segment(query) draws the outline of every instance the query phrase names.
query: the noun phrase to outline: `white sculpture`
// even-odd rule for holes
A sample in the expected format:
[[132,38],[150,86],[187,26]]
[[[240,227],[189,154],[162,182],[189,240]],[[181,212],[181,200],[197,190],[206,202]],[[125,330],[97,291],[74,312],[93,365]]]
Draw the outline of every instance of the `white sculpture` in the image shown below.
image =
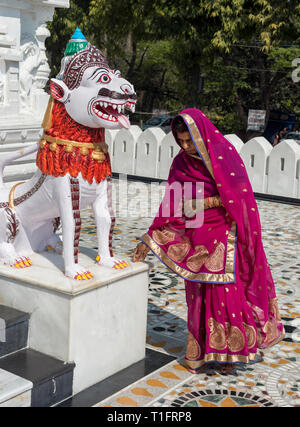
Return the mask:
[[27,42],[22,45],[21,50],[23,54],[23,60],[20,66],[20,72],[19,76],[20,80],[20,106],[23,111],[31,110],[31,105],[28,105],[29,96],[33,86],[34,78],[34,71],[36,71],[39,65],[39,51],[38,47],[35,43],[31,42]]
[[[10,191],[2,187],[0,191],[0,262],[19,268],[31,266],[30,255],[34,252],[42,251],[49,247],[61,253],[63,249],[66,276],[82,281],[92,277],[91,273],[78,264],[78,248],[81,223],[80,216],[80,209],[92,204],[97,227],[98,251],[97,264],[117,269],[128,267],[128,263],[113,257],[110,244],[113,221],[110,203],[111,170],[109,157],[104,139],[104,128],[115,129],[122,127],[129,128],[130,124],[128,117],[124,113],[125,107],[134,112],[136,97],[133,86],[117,72],[110,69],[102,53],[96,48],[88,43],[78,28],[66,49],[59,77],[51,81],[51,98],[43,121],[44,135],[40,143],[8,156],[1,161],[0,168],[1,179],[4,166],[14,160],[38,149],[37,158],[38,171],[29,181],[15,185]],[[62,225],[63,243],[55,233],[60,220]]]

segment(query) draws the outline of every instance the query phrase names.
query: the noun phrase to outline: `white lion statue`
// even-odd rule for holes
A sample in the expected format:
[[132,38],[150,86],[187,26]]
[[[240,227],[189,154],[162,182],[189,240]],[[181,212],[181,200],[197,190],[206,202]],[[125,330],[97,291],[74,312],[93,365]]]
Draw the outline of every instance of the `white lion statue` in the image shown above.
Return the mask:
[[[43,122],[44,134],[40,142],[1,159],[0,166],[0,262],[18,268],[23,268],[32,266],[30,257],[33,252],[40,252],[50,247],[63,254],[66,276],[78,280],[87,280],[92,277],[91,273],[78,263],[78,248],[81,225],[80,210],[92,204],[97,228],[98,254],[96,261],[100,265],[118,269],[125,268],[130,264],[113,256],[111,242],[114,220],[111,205],[111,171],[110,160],[105,141],[105,129],[129,128],[130,124],[128,117],[124,113],[124,109],[134,112],[137,97],[132,85],[122,77],[119,71],[111,70],[101,51],[87,42],[78,28],[67,46],[59,75],[51,81],[51,96]],[[15,184],[10,191],[3,186],[2,176],[4,167],[12,161],[37,150],[38,172],[27,182]],[[62,242],[55,232],[61,222],[62,229]]]

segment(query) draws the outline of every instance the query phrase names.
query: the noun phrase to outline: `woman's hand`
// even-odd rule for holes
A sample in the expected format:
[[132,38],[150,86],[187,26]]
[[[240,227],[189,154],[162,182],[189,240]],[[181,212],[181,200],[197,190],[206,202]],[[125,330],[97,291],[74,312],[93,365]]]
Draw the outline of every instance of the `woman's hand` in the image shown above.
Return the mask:
[[139,262],[144,260],[150,250],[148,246],[142,242],[138,244],[134,252],[133,259],[134,262]]

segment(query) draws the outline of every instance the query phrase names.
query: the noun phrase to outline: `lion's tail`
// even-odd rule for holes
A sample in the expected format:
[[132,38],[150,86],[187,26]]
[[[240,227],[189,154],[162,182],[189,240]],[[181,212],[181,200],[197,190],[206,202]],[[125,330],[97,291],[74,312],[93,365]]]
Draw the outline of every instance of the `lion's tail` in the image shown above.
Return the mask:
[[3,172],[5,167],[13,162],[13,161],[33,153],[38,150],[39,146],[39,143],[35,143],[25,148],[22,148],[17,151],[13,153],[8,154],[0,158],[0,187],[3,187]]

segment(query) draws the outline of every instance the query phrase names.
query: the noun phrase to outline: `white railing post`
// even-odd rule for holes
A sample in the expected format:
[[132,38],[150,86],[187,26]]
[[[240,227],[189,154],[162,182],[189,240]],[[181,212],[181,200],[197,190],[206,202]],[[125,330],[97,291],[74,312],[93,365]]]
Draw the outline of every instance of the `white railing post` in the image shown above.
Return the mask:
[[267,189],[267,193],[277,195],[296,198],[299,197],[297,181],[297,167],[300,156],[300,147],[295,140],[284,140],[274,147],[270,153],[269,162],[269,176]]
[[158,174],[158,166],[160,159],[160,151],[161,143],[165,135],[164,131],[162,129],[153,127],[146,130],[140,135],[137,141],[136,161],[135,168],[135,173],[137,176],[141,176],[153,178],[157,178]]
[[227,134],[229,135],[224,135],[227,140],[234,146],[238,153],[239,153],[244,145],[244,143],[237,135],[233,134]]
[[268,140],[263,137],[255,137],[248,141],[241,149],[240,154],[245,164],[250,181],[254,192],[265,193],[267,188],[267,183],[268,177],[267,173],[268,163],[268,158],[272,150],[272,147]]
[[134,175],[135,157],[136,145],[138,138],[142,133],[141,129],[137,126],[131,126],[129,130],[123,129],[119,130],[115,137],[114,143],[113,166],[113,172],[125,174],[130,175]]
[[170,168],[173,161],[175,157],[178,153],[180,149],[172,133],[173,132],[169,132],[163,139],[161,143],[161,153],[160,160],[158,168],[158,178],[162,179],[167,180],[169,173]]
[[119,131],[119,130],[106,129],[105,132],[105,141],[108,146],[108,151],[110,156],[112,171],[114,167],[114,149],[115,139]]

